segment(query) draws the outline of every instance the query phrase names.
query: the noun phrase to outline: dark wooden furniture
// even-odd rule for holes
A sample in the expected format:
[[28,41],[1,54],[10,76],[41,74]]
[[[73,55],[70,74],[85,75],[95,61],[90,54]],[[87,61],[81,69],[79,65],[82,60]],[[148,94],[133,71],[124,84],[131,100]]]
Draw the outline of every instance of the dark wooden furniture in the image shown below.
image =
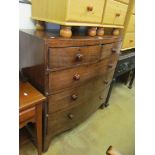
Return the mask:
[[119,80],[120,82],[120,80],[124,82],[124,84],[130,83],[129,84],[128,88],[132,89],[132,85],[134,81],[135,75],[135,49],[131,49],[125,52],[122,52],[119,57],[119,58],[115,71],[112,82],[110,86],[106,101],[105,106],[108,106],[109,104],[109,98],[110,98],[113,86],[113,84]]
[[121,45],[121,38],[117,36],[90,37],[88,36],[82,35],[82,33],[71,38],[63,38],[59,37],[59,33],[53,32],[49,32],[37,31],[33,32],[26,30],[24,31],[20,31],[20,67],[24,76],[26,76],[29,81],[44,94],[46,95],[47,99],[43,112],[44,121],[43,128],[44,132],[43,137],[43,150],[46,151],[52,138],[56,135],[62,132],[72,128],[83,121],[87,118],[100,107],[104,108],[104,104],[108,93],[109,88],[118,59]]
[[36,137],[37,141],[38,155],[41,155],[42,153],[42,104],[45,99],[45,97],[33,87],[27,82],[20,82],[20,89],[19,104],[20,102],[19,109],[19,127],[22,128],[28,124],[30,122],[35,122],[36,124]]

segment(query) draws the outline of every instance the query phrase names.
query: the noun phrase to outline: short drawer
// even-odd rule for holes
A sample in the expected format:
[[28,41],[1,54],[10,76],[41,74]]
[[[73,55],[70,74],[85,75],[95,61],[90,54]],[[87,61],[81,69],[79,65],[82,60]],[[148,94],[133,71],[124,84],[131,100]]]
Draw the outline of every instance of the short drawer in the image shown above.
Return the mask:
[[105,0],[68,0],[67,12],[66,21],[75,22],[87,22],[100,23],[102,19],[102,14],[104,6]]
[[49,51],[49,68],[54,69],[58,69],[65,68],[78,65],[85,64],[93,63],[98,61],[100,56],[101,46],[86,46],[84,47],[76,47],[58,48],[50,48]]
[[122,3],[114,0],[107,0],[107,1],[104,14],[103,23],[103,24],[107,24],[118,25],[123,26],[124,24],[125,18],[127,13],[128,5]]
[[111,73],[107,73],[107,74],[100,77],[95,78],[89,82],[78,87],[74,88],[72,88],[68,90],[52,95],[51,94],[48,98],[48,101],[49,113],[51,113],[62,110],[62,109],[66,109],[71,108],[80,104],[85,104],[83,103],[88,102],[89,98],[95,96],[101,92],[103,90],[110,84],[111,80],[110,76],[108,75]]
[[135,15],[133,13],[130,17],[129,22],[127,28],[127,32],[134,32],[135,30]]
[[126,33],[123,41],[123,46],[122,47],[123,49],[134,48],[135,46],[135,34],[133,33]]
[[52,72],[49,73],[49,94],[58,93],[56,92],[62,91],[65,89],[73,87],[76,87],[86,82],[88,82],[92,79],[96,77],[100,76],[104,74],[108,71],[110,71],[114,70],[115,67],[117,62],[117,57],[113,56],[112,57],[105,59],[99,62],[94,64],[81,66],[74,68],[63,70]]
[[30,108],[26,110],[20,112],[19,115],[19,122],[21,123],[30,119],[34,117],[35,115],[35,107],[31,107],[33,108]]
[[100,59],[108,58],[109,57],[113,55],[118,55],[119,53],[119,49],[116,45],[119,43],[115,44],[114,42],[113,44],[109,44],[103,45],[101,51],[101,55]]
[[49,114],[48,121],[48,129],[52,135],[53,136],[61,132],[69,129],[80,123],[86,119],[100,107],[100,105],[104,103],[106,99],[108,93],[109,87],[108,87],[104,90],[103,90],[97,94],[93,96],[90,96],[87,101],[83,104],[78,105],[72,108],[65,110],[67,109],[61,110],[63,111],[56,112],[52,114]]

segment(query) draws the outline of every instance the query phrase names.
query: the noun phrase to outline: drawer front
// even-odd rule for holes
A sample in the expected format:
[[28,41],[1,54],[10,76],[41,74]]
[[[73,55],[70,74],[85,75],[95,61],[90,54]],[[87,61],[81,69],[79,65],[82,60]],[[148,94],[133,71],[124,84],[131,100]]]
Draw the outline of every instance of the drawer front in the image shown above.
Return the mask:
[[60,111],[53,114],[49,114],[48,121],[48,130],[47,132],[52,135],[50,136],[52,137],[57,134],[61,132],[69,129],[80,123],[90,116],[93,113],[98,109],[101,104],[105,102],[107,94],[108,94],[109,87],[106,87],[108,88],[103,91],[102,91],[91,97],[83,104],[81,104],[67,110]]
[[116,0],[127,4],[129,3],[129,0]]
[[114,0],[107,0],[106,6],[104,14],[103,24],[122,25],[120,26],[124,25],[124,23],[127,11],[128,5],[118,2]]
[[135,46],[135,34],[133,33],[126,33],[123,41],[123,46],[122,47],[123,49],[130,48],[134,48]]
[[31,107],[33,108],[30,108],[19,113],[19,122],[21,123],[30,119],[34,117],[35,115],[35,107]]
[[120,48],[117,47],[118,43],[117,44],[113,43],[114,44],[109,44],[103,45],[101,51],[101,55],[100,59],[108,58],[109,57],[113,55],[117,56],[119,53]]
[[87,46],[85,47],[76,47],[58,48],[50,48],[49,51],[49,68],[53,69],[57,69],[66,68],[72,66],[84,64],[93,63],[98,61],[100,56],[101,46]]
[[66,21],[77,22],[87,22],[100,23],[102,19],[102,14],[104,6],[105,0],[68,0],[67,13],[66,17]]
[[82,66],[65,70],[58,71],[52,72],[49,73],[49,94],[58,93],[56,92],[62,91],[65,89],[72,87],[76,87],[94,78],[100,76],[104,74],[108,71],[110,71],[114,69],[116,65],[117,60],[115,56],[110,56],[112,57],[103,60],[97,63],[89,65]]
[[135,30],[135,15],[132,14],[130,17],[129,22],[127,28],[127,32],[134,32]]
[[62,110],[62,109],[66,109],[71,108],[80,104],[85,104],[83,103],[88,102],[89,98],[95,96],[93,95],[97,95],[101,90],[103,90],[110,84],[111,80],[111,75],[113,72],[100,77],[95,78],[88,83],[82,85],[78,87],[69,89],[70,90],[63,91],[63,92],[52,95],[51,94],[48,98],[48,101],[49,113],[51,113]]

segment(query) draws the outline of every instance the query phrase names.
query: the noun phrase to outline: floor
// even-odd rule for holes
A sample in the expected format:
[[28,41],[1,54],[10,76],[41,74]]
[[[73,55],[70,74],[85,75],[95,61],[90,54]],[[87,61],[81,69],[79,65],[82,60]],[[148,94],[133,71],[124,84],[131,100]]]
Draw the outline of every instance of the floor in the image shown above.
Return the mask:
[[[135,126],[134,117],[135,112],[134,97],[135,93],[134,86],[132,89],[128,89],[125,85],[121,84],[115,84],[114,89],[113,87],[112,95],[109,102],[110,106],[103,110],[100,109],[96,112],[88,119],[86,121],[75,128],[60,135],[53,139],[50,145],[48,152],[47,152],[42,155],[106,155],[106,151],[109,146],[112,145],[118,149],[123,155],[134,155],[135,150],[134,137],[134,124]],[[30,143],[29,143],[20,148],[20,155],[37,155],[35,147]]]

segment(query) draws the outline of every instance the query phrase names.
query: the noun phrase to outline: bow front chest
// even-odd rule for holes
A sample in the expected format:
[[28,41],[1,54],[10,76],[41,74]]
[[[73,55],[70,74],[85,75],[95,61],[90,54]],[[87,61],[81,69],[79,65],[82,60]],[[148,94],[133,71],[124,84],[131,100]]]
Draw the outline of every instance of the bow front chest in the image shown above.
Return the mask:
[[20,67],[25,77],[38,89],[47,97],[47,101],[43,110],[43,148],[45,152],[47,150],[51,140],[54,136],[62,132],[72,128],[86,119],[100,107],[104,107],[104,105],[108,92],[109,86],[111,82],[117,62],[121,45],[121,39],[117,36],[90,37],[88,36],[74,36],[71,38],[60,38],[56,33],[33,31],[35,32],[23,30],[20,33]]

